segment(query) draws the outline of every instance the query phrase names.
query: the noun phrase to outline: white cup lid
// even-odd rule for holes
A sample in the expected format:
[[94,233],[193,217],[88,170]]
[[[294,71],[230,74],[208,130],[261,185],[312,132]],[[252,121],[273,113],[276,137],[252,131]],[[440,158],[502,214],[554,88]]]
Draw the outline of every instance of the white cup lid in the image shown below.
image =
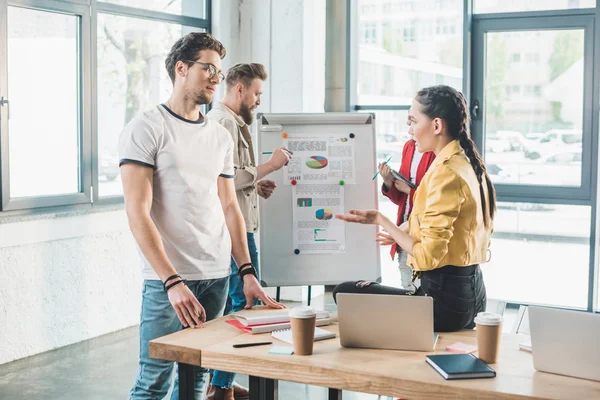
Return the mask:
[[308,306],[299,306],[301,307],[297,307],[290,309],[289,313],[290,317],[299,318],[311,318],[316,316],[316,312],[315,311],[312,307]]
[[475,319],[475,323],[481,325],[495,326],[501,324],[503,321],[503,317],[500,315],[495,313],[487,312],[482,312],[478,313]]

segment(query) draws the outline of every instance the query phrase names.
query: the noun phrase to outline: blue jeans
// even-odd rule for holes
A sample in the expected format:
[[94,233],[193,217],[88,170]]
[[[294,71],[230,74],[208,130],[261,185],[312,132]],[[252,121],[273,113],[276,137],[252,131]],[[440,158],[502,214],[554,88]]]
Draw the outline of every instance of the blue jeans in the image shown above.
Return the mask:
[[[229,277],[229,293],[225,310],[225,315],[242,310],[246,305],[246,299],[243,290],[243,281],[238,274],[238,268],[233,258],[231,261],[231,273]],[[234,373],[219,371],[213,371],[212,385],[223,388],[231,388],[235,377]],[[254,265],[260,278],[258,258],[258,254],[255,240],[254,233],[247,233],[248,246],[252,264]],[[258,300],[254,299],[254,305],[258,305]]]
[[[134,386],[130,392],[130,400],[162,399],[168,394],[174,363],[169,361],[149,358],[149,341],[181,330],[182,326],[171,304],[160,280],[145,280],[142,295],[142,305],[140,323],[140,350],[138,374]],[[228,287],[228,277],[218,279],[186,282],[189,288],[204,308],[208,321],[221,316],[224,309]],[[199,367],[194,367],[195,387],[195,399],[200,400],[204,398],[205,379],[207,370]],[[179,400],[178,383],[178,377],[176,374],[171,400]]]

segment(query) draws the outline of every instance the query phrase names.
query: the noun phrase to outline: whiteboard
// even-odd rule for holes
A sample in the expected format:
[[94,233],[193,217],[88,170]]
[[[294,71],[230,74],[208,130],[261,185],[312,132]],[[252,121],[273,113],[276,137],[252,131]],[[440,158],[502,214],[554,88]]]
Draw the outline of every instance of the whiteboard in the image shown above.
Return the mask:
[[[282,169],[265,177],[276,182],[277,187],[273,195],[267,200],[260,198],[259,203],[260,227],[259,254],[262,286],[332,285],[354,280],[381,280],[380,253],[379,245],[375,242],[377,226],[348,223],[344,224],[346,241],[344,252],[335,254],[294,254],[292,209],[293,205],[293,186],[284,184],[284,174]],[[371,181],[376,171],[375,136],[375,115],[370,113],[323,113],[321,114],[259,114],[257,119],[258,153],[257,163],[261,164],[268,161],[270,155],[261,154],[283,145],[282,133],[320,135],[343,134],[354,133],[355,149],[355,184],[344,185],[344,208],[346,212],[352,209],[377,209],[377,180]]]

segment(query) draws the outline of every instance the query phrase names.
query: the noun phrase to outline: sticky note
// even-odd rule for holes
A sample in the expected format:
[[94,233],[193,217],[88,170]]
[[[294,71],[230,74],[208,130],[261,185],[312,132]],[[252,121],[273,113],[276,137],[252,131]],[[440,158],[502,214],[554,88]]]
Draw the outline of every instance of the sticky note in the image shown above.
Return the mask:
[[293,347],[283,346],[272,346],[270,350],[269,349],[269,354],[274,354],[289,355],[293,354]]
[[454,353],[465,354],[472,353],[476,351],[478,347],[471,345],[469,345],[461,342],[457,342],[448,346],[447,345],[446,350]]

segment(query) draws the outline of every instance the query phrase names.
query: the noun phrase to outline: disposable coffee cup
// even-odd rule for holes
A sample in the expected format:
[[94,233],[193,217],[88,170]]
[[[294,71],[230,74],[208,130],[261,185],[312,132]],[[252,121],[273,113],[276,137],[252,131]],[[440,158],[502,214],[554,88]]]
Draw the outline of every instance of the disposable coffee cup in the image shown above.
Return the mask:
[[290,315],[292,336],[294,351],[295,355],[311,355],[313,352],[314,337],[316,322],[316,311],[310,307],[304,306],[302,307],[295,307],[290,310]]
[[501,315],[487,312],[479,312],[475,320],[477,331],[477,338],[478,354],[479,358],[487,363],[492,364],[498,361],[499,350],[501,338],[503,318]]

